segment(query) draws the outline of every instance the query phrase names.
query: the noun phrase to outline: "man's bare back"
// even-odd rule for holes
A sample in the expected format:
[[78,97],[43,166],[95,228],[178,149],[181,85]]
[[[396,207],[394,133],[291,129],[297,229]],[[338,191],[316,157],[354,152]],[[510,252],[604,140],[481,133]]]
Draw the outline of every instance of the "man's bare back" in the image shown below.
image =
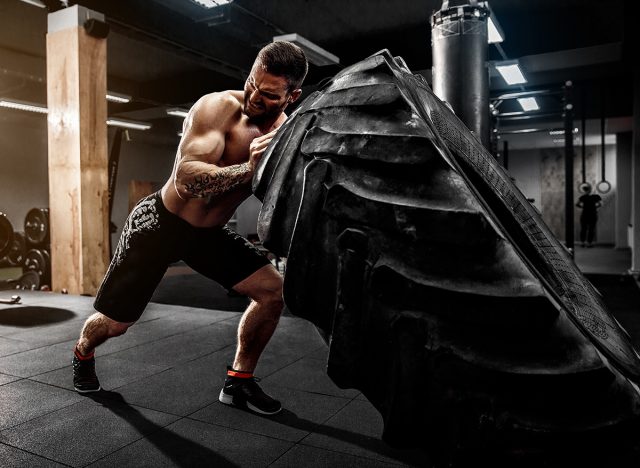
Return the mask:
[[183,136],[178,148],[172,173],[162,190],[162,198],[167,209],[194,226],[201,227],[220,226],[226,224],[238,206],[251,195],[251,179],[262,154],[278,127],[287,119],[283,111],[266,119],[251,119],[245,112],[245,93],[241,91],[225,91],[206,95],[193,106],[183,124]]

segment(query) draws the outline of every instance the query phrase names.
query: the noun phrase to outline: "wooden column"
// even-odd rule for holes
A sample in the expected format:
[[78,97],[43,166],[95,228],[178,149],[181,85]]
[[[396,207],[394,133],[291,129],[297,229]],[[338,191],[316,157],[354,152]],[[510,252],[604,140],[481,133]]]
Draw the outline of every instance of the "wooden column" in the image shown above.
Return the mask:
[[106,80],[106,39],[91,37],[82,25],[90,17],[104,22],[103,15],[77,5],[49,14],[48,20],[47,49],[48,133],[49,187],[49,207],[51,238],[52,284],[54,292],[64,288],[73,294],[95,294],[106,271],[109,259],[108,242],[108,172]]

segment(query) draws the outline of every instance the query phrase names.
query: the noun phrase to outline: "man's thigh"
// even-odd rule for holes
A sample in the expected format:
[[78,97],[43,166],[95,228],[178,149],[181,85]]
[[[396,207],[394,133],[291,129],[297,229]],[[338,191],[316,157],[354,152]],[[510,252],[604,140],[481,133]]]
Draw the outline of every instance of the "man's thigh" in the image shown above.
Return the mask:
[[203,230],[197,234],[184,258],[185,262],[197,272],[217,282],[228,290],[237,289],[235,286],[249,278],[264,267],[271,266],[270,262],[262,252],[245,239],[227,228]]

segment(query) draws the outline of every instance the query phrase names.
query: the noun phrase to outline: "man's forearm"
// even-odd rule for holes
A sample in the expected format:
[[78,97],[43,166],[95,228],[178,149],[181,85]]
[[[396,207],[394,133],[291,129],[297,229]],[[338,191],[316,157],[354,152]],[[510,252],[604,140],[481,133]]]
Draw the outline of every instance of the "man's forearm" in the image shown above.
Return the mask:
[[201,198],[220,195],[230,191],[243,184],[246,184],[250,179],[250,165],[246,163],[219,168],[214,172],[201,172],[201,167],[196,166],[191,168],[185,169],[180,176],[179,184],[185,195],[194,198]]

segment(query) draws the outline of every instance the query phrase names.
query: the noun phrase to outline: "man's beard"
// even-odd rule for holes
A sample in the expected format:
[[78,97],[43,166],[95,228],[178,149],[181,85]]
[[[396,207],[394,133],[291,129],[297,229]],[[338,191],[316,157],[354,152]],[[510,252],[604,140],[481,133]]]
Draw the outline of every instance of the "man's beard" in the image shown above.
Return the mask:
[[278,117],[284,109],[285,105],[275,108],[268,109],[267,107],[253,107],[249,105],[249,101],[248,96],[245,95],[244,108],[244,112],[248,117],[250,121],[255,122],[261,122]]

